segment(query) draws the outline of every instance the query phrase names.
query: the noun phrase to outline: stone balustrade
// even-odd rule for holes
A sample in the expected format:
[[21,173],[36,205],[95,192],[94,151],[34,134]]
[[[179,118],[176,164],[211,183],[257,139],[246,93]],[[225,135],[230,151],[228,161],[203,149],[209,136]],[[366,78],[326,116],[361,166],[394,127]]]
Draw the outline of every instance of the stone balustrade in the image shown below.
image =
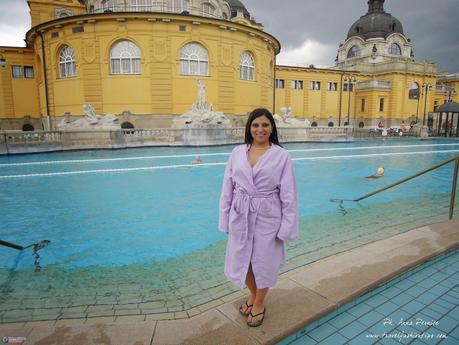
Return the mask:
[[[177,129],[169,128],[145,129],[99,130],[84,131],[80,130],[23,132],[19,131],[0,131],[0,154],[10,154],[44,152],[84,149],[96,149],[101,148],[108,149],[155,146],[191,146],[235,144],[244,142],[245,127],[225,128],[210,128]],[[278,128],[279,140],[284,143],[291,142],[320,141],[352,141],[353,129],[349,127],[309,127],[307,128]]]

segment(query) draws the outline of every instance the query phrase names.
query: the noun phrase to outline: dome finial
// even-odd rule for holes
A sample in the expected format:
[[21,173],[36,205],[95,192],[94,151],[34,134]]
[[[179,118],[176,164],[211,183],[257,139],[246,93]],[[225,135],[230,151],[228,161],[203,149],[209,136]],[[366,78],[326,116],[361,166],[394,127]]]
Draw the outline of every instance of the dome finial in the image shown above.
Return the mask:
[[384,12],[384,4],[385,0],[369,0],[368,3],[369,6],[368,13]]

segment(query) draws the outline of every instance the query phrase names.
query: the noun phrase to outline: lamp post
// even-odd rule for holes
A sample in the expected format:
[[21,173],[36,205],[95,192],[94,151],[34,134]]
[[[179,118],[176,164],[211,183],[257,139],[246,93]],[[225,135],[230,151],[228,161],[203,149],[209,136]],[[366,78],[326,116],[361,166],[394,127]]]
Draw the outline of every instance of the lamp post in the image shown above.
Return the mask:
[[356,80],[354,77],[350,76],[346,77],[344,79],[347,85],[348,97],[348,103],[347,122],[348,127],[350,124],[350,109],[351,91],[351,87],[353,90],[353,85],[355,84]]
[[428,92],[431,88],[433,86],[429,83],[423,83],[422,86],[423,92],[425,88],[425,100],[424,111],[423,126],[425,126],[425,124],[427,116],[427,102]]

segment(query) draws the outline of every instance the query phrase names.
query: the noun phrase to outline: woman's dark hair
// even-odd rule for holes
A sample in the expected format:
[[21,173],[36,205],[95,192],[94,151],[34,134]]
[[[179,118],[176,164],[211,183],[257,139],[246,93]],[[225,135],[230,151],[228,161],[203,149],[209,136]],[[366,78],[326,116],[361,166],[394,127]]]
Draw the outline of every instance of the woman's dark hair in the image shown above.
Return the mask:
[[272,128],[272,132],[269,138],[270,142],[279,146],[281,146],[279,142],[278,137],[276,125],[273,116],[270,111],[264,108],[259,108],[252,111],[248,117],[245,129],[245,144],[252,144],[253,138],[250,131],[252,123],[255,119],[259,117],[264,116],[268,118],[271,124]]

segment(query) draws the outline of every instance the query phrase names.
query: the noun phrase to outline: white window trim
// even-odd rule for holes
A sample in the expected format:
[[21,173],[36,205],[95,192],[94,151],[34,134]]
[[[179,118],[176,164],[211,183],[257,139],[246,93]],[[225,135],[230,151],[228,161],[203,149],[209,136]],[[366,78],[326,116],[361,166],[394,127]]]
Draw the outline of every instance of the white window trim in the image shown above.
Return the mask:
[[201,76],[209,76],[209,60],[207,50],[201,45],[197,43],[188,43],[180,49],[180,75]]
[[59,75],[61,79],[64,79],[76,76],[76,63],[75,52],[73,48],[65,44],[61,49],[59,55]]

